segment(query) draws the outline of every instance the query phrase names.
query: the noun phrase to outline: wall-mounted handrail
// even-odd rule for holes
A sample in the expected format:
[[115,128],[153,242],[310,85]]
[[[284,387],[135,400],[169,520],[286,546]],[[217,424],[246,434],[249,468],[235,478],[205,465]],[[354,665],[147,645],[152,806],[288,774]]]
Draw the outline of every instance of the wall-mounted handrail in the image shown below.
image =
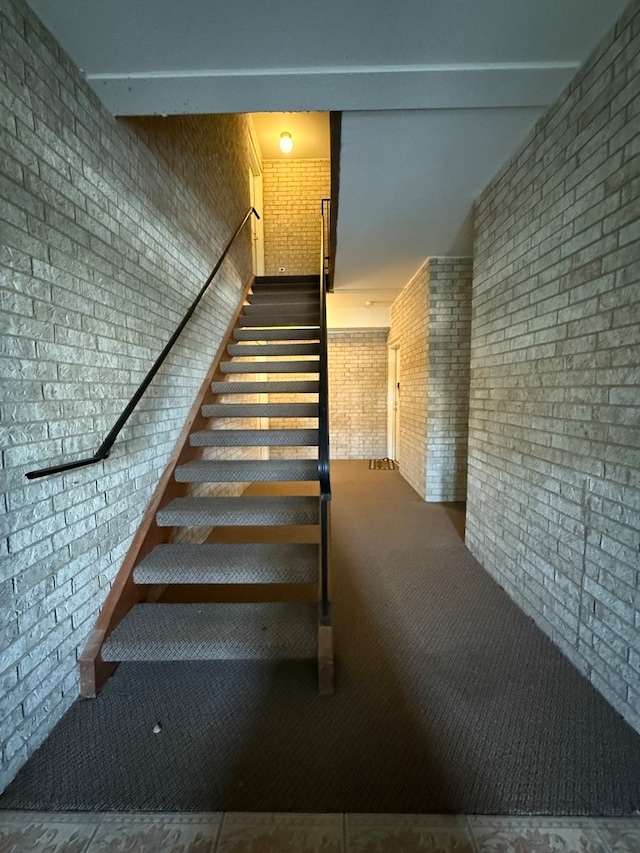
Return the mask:
[[151,382],[160,368],[205,294],[209,286],[220,268],[236,238],[252,215],[260,218],[255,208],[251,207],[227,243],[219,259],[180,323],[131,399],[107,436],[94,455],[80,460],[33,471],[25,473],[28,479],[34,479],[94,464],[104,460],[109,456],[112,447],[121,431]]
[[328,238],[329,230],[330,199],[323,199],[321,205],[320,293],[320,326],[319,389],[319,432],[318,469],[320,485],[320,505],[321,511],[320,526],[321,541],[320,545],[321,555],[321,615],[324,622],[330,622],[330,610],[328,582],[329,568],[329,508],[328,503],[331,499],[329,445],[328,357],[327,344],[326,299],[330,251]]

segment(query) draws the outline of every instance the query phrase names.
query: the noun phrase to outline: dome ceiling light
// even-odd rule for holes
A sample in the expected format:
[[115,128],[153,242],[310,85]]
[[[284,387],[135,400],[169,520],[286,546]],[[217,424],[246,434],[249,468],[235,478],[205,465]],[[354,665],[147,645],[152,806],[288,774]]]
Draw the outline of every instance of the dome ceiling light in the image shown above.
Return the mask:
[[291,133],[287,132],[282,132],[280,137],[279,146],[281,151],[285,154],[289,154],[293,149],[293,142],[292,138]]

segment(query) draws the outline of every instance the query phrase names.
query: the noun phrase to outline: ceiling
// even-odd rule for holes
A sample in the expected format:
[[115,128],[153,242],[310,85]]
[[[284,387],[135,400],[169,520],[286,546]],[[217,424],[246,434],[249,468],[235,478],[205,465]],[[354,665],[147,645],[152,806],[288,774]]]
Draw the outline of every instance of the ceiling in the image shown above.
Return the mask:
[[[264,159],[329,159],[330,153],[329,113],[323,112],[271,112],[269,113],[252,113],[251,118],[261,150]],[[283,154],[279,147],[279,142],[282,131],[290,133],[293,141],[293,151],[288,154]]]
[[[239,112],[259,113],[256,128],[270,121],[265,112],[343,111],[340,192],[335,285],[337,294],[354,293],[377,305],[389,302],[430,255],[471,254],[473,240],[471,214],[474,199],[505,162],[625,8],[627,0],[367,0],[282,0],[272,4],[254,0],[53,0],[27,0],[79,67],[106,106],[116,115]],[[300,134],[295,156],[306,150]]]

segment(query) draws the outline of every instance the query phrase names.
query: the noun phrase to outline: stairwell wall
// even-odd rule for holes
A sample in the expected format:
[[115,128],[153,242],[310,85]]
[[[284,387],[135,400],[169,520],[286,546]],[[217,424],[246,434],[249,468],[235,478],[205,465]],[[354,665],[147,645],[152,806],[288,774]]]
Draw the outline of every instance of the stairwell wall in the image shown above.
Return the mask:
[[426,500],[431,501],[464,501],[466,496],[470,361],[472,259],[465,257],[429,258],[428,397]]
[[484,192],[477,203],[473,293],[472,358],[467,544],[482,564],[633,726],[640,732],[640,268],[638,252],[640,195],[640,137],[638,127],[640,96],[640,3],[635,1],[511,160]]
[[117,121],[103,108],[85,80],[22,0],[1,0],[2,71],[0,75],[2,219],[1,271],[3,474],[0,603],[1,670],[0,746],[2,753],[0,787],[4,787],[77,696],[76,656],[106,595],[250,273],[250,237],[248,228],[106,462],[70,473],[29,482],[26,471],[93,453],[178,323],[249,204],[249,143],[245,118],[234,116],[153,118]]
[[427,260],[406,286],[391,306],[391,322],[389,334],[389,345],[400,347],[400,410],[399,433],[397,437],[396,455],[401,474],[422,498],[426,498],[428,390],[429,353],[428,348],[429,310],[429,265]]
[[379,458],[386,456],[387,406],[387,330],[352,330],[348,331],[328,330],[330,441],[331,459],[356,459]]
[[[265,275],[296,275],[319,274],[320,264],[320,216],[321,200],[330,196],[330,159],[278,159],[263,161]],[[280,272],[281,267],[285,267],[285,272]]]
[[465,501],[466,495],[469,379],[472,259],[467,257],[433,258],[427,260],[392,305],[389,344],[400,348],[399,433],[396,452],[401,474],[426,501]]

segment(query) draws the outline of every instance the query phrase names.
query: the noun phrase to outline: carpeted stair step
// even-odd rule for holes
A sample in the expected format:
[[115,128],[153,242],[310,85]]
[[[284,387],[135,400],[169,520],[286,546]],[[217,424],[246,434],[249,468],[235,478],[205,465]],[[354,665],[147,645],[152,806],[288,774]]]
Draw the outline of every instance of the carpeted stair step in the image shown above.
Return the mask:
[[316,657],[317,649],[317,604],[272,602],[256,604],[140,604],[133,608],[111,634],[102,648],[102,659],[106,661],[303,659]]
[[224,361],[220,362],[219,367],[220,371],[225,374],[254,373],[315,373],[319,372],[319,361],[314,359],[300,361],[285,360],[263,361]]
[[220,430],[205,430],[192,432],[189,437],[190,445],[196,447],[256,446],[292,447],[297,446],[318,446],[318,429],[263,429],[244,430],[240,429],[226,430]]
[[233,344],[226,347],[229,355],[236,357],[271,356],[310,355],[319,355],[320,347],[319,343],[292,343],[288,344]]
[[154,548],[134,570],[135,583],[144,584],[304,584],[313,583],[318,579],[318,544],[282,543],[252,544],[163,544]]
[[319,290],[319,277],[315,277],[315,281],[310,279],[304,281],[299,279],[293,280],[286,277],[261,277],[254,280],[252,288],[252,292],[265,292],[269,291],[280,292],[312,292],[317,293]]
[[254,418],[258,417],[277,418],[317,418],[319,414],[319,407],[317,403],[242,403],[236,404],[220,403],[218,404],[210,404],[202,406],[201,411],[203,416],[209,418],[240,418],[247,417]]
[[257,289],[292,289],[319,288],[319,275],[292,276],[273,275],[255,277],[252,289],[255,291]]
[[299,394],[299,393],[314,394],[319,393],[319,383],[315,380],[303,380],[279,381],[217,381],[212,383],[211,389],[214,394],[251,394],[274,393]]
[[178,526],[196,527],[209,526],[262,526],[317,525],[319,517],[319,502],[317,497],[301,496],[270,496],[252,497],[194,497],[176,498],[156,513],[156,521],[159,527]]
[[242,328],[236,328],[233,333],[233,337],[237,340],[242,341],[258,341],[267,340],[274,341],[297,340],[318,340],[319,336],[318,328],[294,328],[270,328],[264,329]]
[[299,327],[318,327],[319,323],[319,316],[317,311],[313,313],[304,314],[300,313],[275,316],[253,315],[249,315],[241,314],[238,319],[239,326],[247,327],[271,327],[276,326]]
[[317,306],[319,302],[319,294],[315,291],[296,291],[283,293],[275,291],[258,291],[247,295],[247,302],[252,305],[290,304],[294,305]]
[[272,286],[260,288],[255,288],[247,297],[248,304],[267,304],[273,302],[287,302],[318,305],[320,301],[319,286],[312,286],[293,288],[277,288]]
[[261,482],[284,481],[312,481],[318,479],[318,460],[293,459],[291,460],[195,460],[179,466],[175,469],[175,481],[180,482],[194,483],[211,482]]
[[267,318],[271,321],[277,321],[278,317],[283,314],[285,315],[318,316],[319,310],[317,299],[315,302],[310,304],[286,301],[280,302],[267,302],[255,304],[244,304],[242,311],[243,316],[259,316]]

